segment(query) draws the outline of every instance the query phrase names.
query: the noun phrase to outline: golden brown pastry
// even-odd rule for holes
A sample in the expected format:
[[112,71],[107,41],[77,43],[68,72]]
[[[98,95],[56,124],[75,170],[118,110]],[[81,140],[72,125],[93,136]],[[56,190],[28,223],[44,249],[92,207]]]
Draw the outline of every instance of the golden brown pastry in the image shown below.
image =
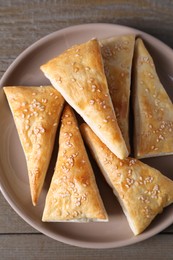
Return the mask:
[[133,95],[134,116],[135,122],[134,126],[135,130],[134,137],[134,146],[135,156],[138,158],[157,156],[171,154],[173,154],[173,105],[158,77],[153,60],[151,56],[148,52],[143,43],[142,39],[137,39],[135,47],[134,80],[134,91]]
[[49,164],[54,144],[54,141],[60,116],[64,103],[64,99],[58,91],[51,86],[37,87],[35,86],[31,87],[15,86],[13,87],[5,87],[3,88],[5,92],[8,102],[12,112],[15,123],[18,133],[25,155],[27,164],[30,186],[32,201],[33,205],[36,206],[44,181],[45,177]]
[[59,143],[59,149],[57,161],[54,173],[46,199],[42,220],[50,222],[54,221],[59,222],[63,221],[68,222],[78,222],[101,221],[108,221],[108,218],[102,202],[96,182],[94,174],[87,155],[79,129],[77,123],[75,116],[70,106],[66,105],[63,113],[62,122],[60,130]]
[[47,63],[41,66],[41,69],[54,86],[63,95],[66,100],[84,119],[98,136],[109,148],[113,152],[120,158],[124,158],[128,156],[127,148],[118,125],[110,96],[104,71],[101,53],[99,44],[97,40],[93,39],[83,44],[76,45],[66,51],[57,57],[51,60]]
[[136,159],[131,158],[127,158],[123,160],[117,158],[100,140],[89,127],[85,122],[81,127],[82,134],[86,142],[89,146],[93,155],[109,185],[112,187],[114,193],[117,197],[126,216],[130,226],[135,235],[137,235],[145,230],[158,213],[161,213],[164,207],[168,206],[169,204],[173,203],[173,181],[163,175],[157,170],[143,163]]
[[129,130],[129,102],[130,96],[131,74],[132,60],[133,56],[135,40],[135,35],[122,35],[104,39],[99,41],[101,45],[101,51],[103,59],[105,72],[108,84],[110,94],[113,104],[119,126],[126,143],[127,147],[130,153]]

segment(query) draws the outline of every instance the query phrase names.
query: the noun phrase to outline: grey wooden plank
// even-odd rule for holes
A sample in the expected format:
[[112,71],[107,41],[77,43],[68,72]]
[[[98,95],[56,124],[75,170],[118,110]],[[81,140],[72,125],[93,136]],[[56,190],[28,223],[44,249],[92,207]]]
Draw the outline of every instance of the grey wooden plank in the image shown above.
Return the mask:
[[101,260],[99,259],[108,260],[115,259],[124,260],[126,259],[131,260],[139,259],[151,260],[149,259],[159,260],[163,259],[168,260],[172,259],[173,247],[173,241],[172,236],[168,235],[159,235],[134,245],[124,247],[120,248],[108,249],[92,249],[80,248],[64,244],[51,239],[43,235],[31,235],[0,235],[0,255],[1,259],[20,260],[26,259],[28,260],[43,259],[47,259],[51,260],[55,259],[64,260],[77,260],[81,259],[86,260]]
[[33,228],[28,224],[18,215],[17,214],[6,201],[3,197],[1,193],[0,194],[0,234],[11,233],[38,233],[38,231]]
[[[29,45],[37,39],[49,33],[68,26],[82,23],[99,22],[116,23],[131,26],[145,31],[157,36],[162,40],[166,42],[171,46],[173,46],[172,30],[173,22],[172,17],[173,5],[173,1],[169,0],[148,1],[144,0],[140,1],[135,0],[125,1],[108,1],[104,0],[100,1],[87,1],[87,3],[77,0],[69,1],[50,1],[52,2],[33,0],[35,1],[29,1],[25,0],[21,1],[17,0],[9,1],[11,0],[1,0],[2,3],[0,7],[0,22],[1,26],[0,28],[1,46],[1,54],[6,53],[7,46],[12,56],[17,52],[15,45],[17,42],[22,49]],[[9,48],[12,43],[15,48]]]

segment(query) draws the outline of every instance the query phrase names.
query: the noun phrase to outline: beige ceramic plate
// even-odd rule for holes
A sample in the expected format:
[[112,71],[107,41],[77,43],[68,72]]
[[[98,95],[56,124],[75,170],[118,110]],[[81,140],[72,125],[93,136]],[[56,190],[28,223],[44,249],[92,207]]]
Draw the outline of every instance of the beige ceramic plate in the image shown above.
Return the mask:
[[[162,214],[157,217],[146,231],[140,235],[135,237],[132,233],[129,227],[126,219],[117,201],[112,192],[105,182],[96,166],[94,165],[95,172],[104,202],[109,215],[110,222],[106,223],[89,223],[85,224],[75,223],[43,223],[41,220],[44,204],[46,194],[55,163],[55,159],[52,160],[44,188],[38,206],[33,207],[31,202],[25,160],[23,153],[9,108],[2,89],[3,85],[43,85],[49,83],[43,75],[39,68],[41,64],[60,53],[74,44],[83,42],[95,37],[102,38],[117,35],[131,33],[141,36],[144,40],[156,63],[159,75],[169,95],[173,98],[173,51],[168,47],[156,39],[142,32],[129,28],[117,25],[103,24],[86,24],[67,28],[56,32],[45,37],[34,44],[21,54],[12,64],[2,78],[0,84],[0,178],[1,190],[5,198],[17,213],[27,222],[36,229],[50,237],[56,240],[81,247],[96,248],[105,248],[118,247],[133,244],[148,238],[163,230],[173,223],[173,205],[166,208]],[[164,174],[173,179],[173,168],[172,164],[173,156],[162,157],[144,160],[149,164],[161,170]],[[56,158],[56,148],[54,154]]]

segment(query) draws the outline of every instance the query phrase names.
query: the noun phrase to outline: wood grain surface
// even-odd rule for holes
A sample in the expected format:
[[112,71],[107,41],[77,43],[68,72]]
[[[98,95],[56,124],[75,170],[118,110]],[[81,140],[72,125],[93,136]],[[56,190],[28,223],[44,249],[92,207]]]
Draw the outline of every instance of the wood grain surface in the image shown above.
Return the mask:
[[[156,37],[168,45],[173,48],[173,0],[134,0],[124,1],[116,0],[112,1],[101,0],[103,1],[93,0],[86,1],[78,0],[46,0],[0,0],[0,78],[13,60],[27,47],[42,37],[52,32],[72,25],[97,22],[119,24],[136,28],[144,31]],[[78,248],[55,241],[41,234],[22,220],[7,203],[0,193],[0,259],[62,259],[67,260],[88,259],[106,259],[173,259],[173,225],[154,237],[134,245],[116,249],[98,250]]]

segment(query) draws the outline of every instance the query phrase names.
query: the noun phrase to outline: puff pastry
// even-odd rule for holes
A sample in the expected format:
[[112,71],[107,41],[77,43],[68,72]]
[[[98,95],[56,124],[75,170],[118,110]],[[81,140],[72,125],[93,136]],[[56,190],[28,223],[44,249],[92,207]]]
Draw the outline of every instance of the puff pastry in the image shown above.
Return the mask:
[[159,79],[157,74],[153,60],[151,56],[148,52],[144,45],[143,41],[141,39],[137,39],[135,47],[134,72],[134,92],[133,96],[134,116],[135,122],[134,126],[135,130],[134,137],[134,145],[135,157],[140,158],[156,156],[171,154],[173,154],[173,105],[169,97]]
[[93,39],[83,44],[74,46],[63,53],[59,56],[51,60],[47,63],[41,66],[41,69],[57,90],[63,95],[66,100],[84,119],[98,136],[109,148],[113,152],[120,158],[124,158],[128,156],[128,151],[117,122],[115,113],[113,107],[108,88],[103,66],[102,58],[99,44],[97,40]]
[[123,160],[117,158],[100,140],[89,127],[89,126],[84,123],[81,127],[82,134],[86,142],[89,146],[93,155],[99,166],[104,176],[108,183],[112,188],[115,194],[118,198],[124,212],[126,216],[130,226],[135,235],[137,235],[145,230],[158,213],[161,213],[164,207],[168,206],[169,204],[173,203],[173,181],[163,175],[157,170],[143,163],[136,159],[131,158],[127,158]]
[[123,36],[118,36],[105,39],[99,41],[101,45],[101,51],[103,59],[104,67],[105,72],[108,84],[109,91],[113,104],[119,126],[126,143],[126,145],[130,153],[129,130],[129,101],[130,97],[131,75],[132,61],[134,50],[135,39],[135,35],[121,35]]
[[60,116],[64,103],[64,99],[58,91],[51,86],[37,87],[38,86],[29,87],[17,86],[12,87],[3,87],[10,107],[12,112],[15,123],[22,146],[25,154],[28,171],[30,187],[32,202],[34,206],[36,205],[41,191],[42,189],[45,177],[48,167],[53,149],[54,141]]
[[55,169],[50,186],[46,199],[42,220],[50,222],[54,221],[59,222],[78,222],[101,221],[109,221],[98,190],[94,174],[89,161],[83,142],[77,123],[75,116],[70,106],[66,105],[63,113],[62,122],[60,130],[59,143],[59,149],[57,161]]

